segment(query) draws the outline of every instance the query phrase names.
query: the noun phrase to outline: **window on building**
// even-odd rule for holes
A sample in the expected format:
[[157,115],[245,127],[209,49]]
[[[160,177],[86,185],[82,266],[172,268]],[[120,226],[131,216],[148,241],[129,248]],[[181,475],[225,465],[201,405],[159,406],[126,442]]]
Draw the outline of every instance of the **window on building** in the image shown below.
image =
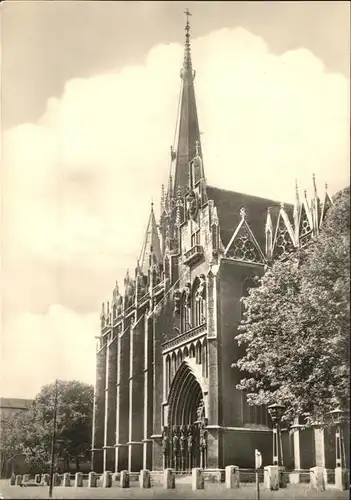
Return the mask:
[[193,232],[191,236],[191,247],[195,246],[200,244],[200,230],[196,230],[198,231]]

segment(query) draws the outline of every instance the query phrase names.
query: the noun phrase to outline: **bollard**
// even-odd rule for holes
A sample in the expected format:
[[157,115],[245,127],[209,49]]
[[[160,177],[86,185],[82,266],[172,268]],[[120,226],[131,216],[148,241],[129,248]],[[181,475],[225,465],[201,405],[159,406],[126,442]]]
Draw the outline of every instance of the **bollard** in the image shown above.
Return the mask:
[[108,488],[112,486],[112,473],[109,471],[105,471],[103,474],[103,482],[102,486],[105,488]]
[[163,482],[164,488],[167,489],[175,489],[175,473],[174,469],[168,468],[167,467],[164,471]]
[[317,467],[310,468],[310,487],[311,489],[315,489],[319,491],[325,491],[326,487],[327,479],[327,473],[325,468],[324,467],[316,466]]
[[36,474],[34,479],[35,481],[35,483],[40,483],[41,481],[41,474]]
[[95,472],[90,472],[88,475],[88,487],[96,487],[97,485],[97,474],[96,476]]
[[193,468],[192,471],[192,490],[204,489],[204,478],[203,469],[201,468]]
[[59,474],[58,473],[54,473],[53,476],[53,486],[60,486],[61,482],[61,479]]
[[129,472],[126,470],[122,470],[120,474],[120,487],[123,488],[128,488],[130,487],[130,483]]
[[63,476],[63,487],[69,487],[71,485],[70,480],[70,473],[64,473]]
[[83,474],[81,472],[77,472],[75,475],[75,481],[74,486],[77,487],[82,487],[83,485]]
[[144,469],[140,471],[139,480],[140,489],[141,488],[149,488],[151,487],[150,472],[148,469]]
[[15,481],[15,485],[20,486],[22,485],[22,476],[20,475],[16,475]]
[[30,480],[30,476],[29,474],[25,474],[24,473],[22,482],[24,483],[29,481]]
[[49,486],[50,481],[50,477],[48,473],[44,473],[46,474],[43,474],[42,479],[42,484],[46,486]]
[[225,467],[225,487],[228,489],[239,488],[240,484],[239,467],[234,465],[230,465]]
[[277,466],[268,466],[264,468],[264,484],[265,488],[274,491],[279,489],[279,467]]
[[336,467],[335,470],[335,488],[340,491],[342,491],[348,489],[349,485],[348,484],[348,470],[341,467]]
[[16,479],[16,477],[13,472],[11,475],[10,481],[10,485],[12,486],[15,485]]

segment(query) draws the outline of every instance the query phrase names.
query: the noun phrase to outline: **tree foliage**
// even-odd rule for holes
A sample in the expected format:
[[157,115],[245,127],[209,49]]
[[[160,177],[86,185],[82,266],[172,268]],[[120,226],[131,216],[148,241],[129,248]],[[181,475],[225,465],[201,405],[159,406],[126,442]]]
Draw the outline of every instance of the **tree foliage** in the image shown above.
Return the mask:
[[[32,469],[43,470],[47,469],[51,458],[51,447],[53,428],[53,421],[55,394],[55,383],[43,387],[34,400],[32,405],[27,412],[23,412],[11,421],[6,422],[7,431],[5,436],[6,444],[1,442],[1,449],[6,447],[7,454],[24,453]],[[91,438],[93,403],[93,387],[78,381],[58,381],[56,437],[56,454],[65,460],[66,468],[71,460],[75,460],[78,468],[80,458],[86,456],[91,445]],[[2,437],[6,433],[2,432]]]
[[308,413],[314,421],[328,423],[327,413],[339,406],[344,409],[348,408],[349,392],[349,331],[350,325],[349,290],[350,268],[349,250],[350,234],[350,194],[349,188],[338,194],[323,223],[321,232],[307,247],[291,255],[287,260],[277,260],[258,282],[259,287],[250,289],[250,295],[243,299],[246,309],[245,318],[239,328],[240,332],[236,338],[239,344],[246,345],[245,355],[234,364],[244,374],[237,388],[246,391],[249,404],[269,404],[277,401],[286,406],[285,419],[291,420],[296,416]]

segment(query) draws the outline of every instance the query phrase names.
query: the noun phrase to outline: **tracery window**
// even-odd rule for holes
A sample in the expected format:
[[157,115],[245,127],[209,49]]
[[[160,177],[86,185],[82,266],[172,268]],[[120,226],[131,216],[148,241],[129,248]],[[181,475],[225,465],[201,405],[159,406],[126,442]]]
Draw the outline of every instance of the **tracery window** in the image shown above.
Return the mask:
[[242,228],[229,249],[227,253],[227,257],[243,261],[254,262],[261,262],[261,257],[256,247],[252,241],[251,237],[246,229]]
[[275,257],[282,257],[286,256],[294,250],[294,246],[284,221],[282,217],[280,217],[278,229],[275,243],[274,254]]

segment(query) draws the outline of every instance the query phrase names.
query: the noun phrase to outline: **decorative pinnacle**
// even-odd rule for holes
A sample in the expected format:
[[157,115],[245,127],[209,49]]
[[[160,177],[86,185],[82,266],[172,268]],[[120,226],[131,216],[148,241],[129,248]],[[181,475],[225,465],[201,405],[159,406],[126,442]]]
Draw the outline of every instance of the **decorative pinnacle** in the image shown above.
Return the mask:
[[200,144],[199,140],[196,140],[195,144],[196,150],[196,156],[199,156],[200,154]]
[[317,200],[318,197],[316,183],[316,178],[315,173],[313,173],[312,178],[313,181],[314,195]]
[[244,207],[243,206],[240,210],[240,215],[243,220],[247,219],[246,218],[246,211]]
[[300,202],[299,193],[298,186],[298,182],[296,178],[295,183],[295,189],[296,199],[296,203],[298,206]]
[[192,14],[190,13],[188,9],[187,8],[185,12],[187,19],[185,27],[185,46],[184,59],[183,68],[184,72],[188,72],[187,71],[192,69],[191,55],[190,42],[190,27],[189,18]]
[[329,184],[325,183],[325,190],[327,193],[328,189],[328,185]]

